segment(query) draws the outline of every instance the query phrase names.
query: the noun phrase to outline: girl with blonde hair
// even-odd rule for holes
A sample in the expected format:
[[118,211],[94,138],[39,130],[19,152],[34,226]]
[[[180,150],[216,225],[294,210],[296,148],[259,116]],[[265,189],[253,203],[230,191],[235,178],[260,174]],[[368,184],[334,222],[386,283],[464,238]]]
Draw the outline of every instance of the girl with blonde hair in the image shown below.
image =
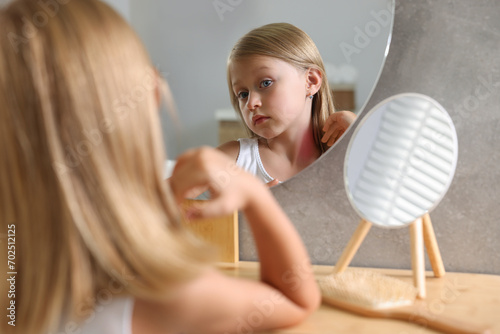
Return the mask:
[[289,23],[273,23],[254,29],[242,37],[235,45],[230,53],[227,64],[227,79],[232,105],[244,122],[251,138],[223,143],[219,148],[237,162],[237,164],[266,182],[274,184],[279,180],[284,181],[303,169],[314,161],[339,139],[355,118],[354,113],[347,111],[335,112],[332,95],[320,54],[311,38],[303,31]]
[[[306,251],[295,229],[265,186],[251,175],[239,169],[222,153],[210,148],[191,150],[180,157],[168,185],[163,180],[162,167],[165,160],[158,111],[160,81],[139,39],[126,22],[107,5],[97,0],[51,1],[15,0],[0,10],[0,234],[2,247],[0,265],[3,274],[8,276],[0,284],[1,333],[151,334],[156,333],[229,333],[241,331],[243,322],[258,311],[263,316],[252,323],[251,331],[292,325],[302,320],[318,306],[320,298]],[[227,277],[213,268],[210,249],[184,229],[177,203],[196,187],[207,187],[212,191],[213,199],[187,214],[197,217],[219,216],[241,209],[253,231],[261,262],[261,281],[249,281]],[[221,173],[225,174],[224,183],[220,182]]]

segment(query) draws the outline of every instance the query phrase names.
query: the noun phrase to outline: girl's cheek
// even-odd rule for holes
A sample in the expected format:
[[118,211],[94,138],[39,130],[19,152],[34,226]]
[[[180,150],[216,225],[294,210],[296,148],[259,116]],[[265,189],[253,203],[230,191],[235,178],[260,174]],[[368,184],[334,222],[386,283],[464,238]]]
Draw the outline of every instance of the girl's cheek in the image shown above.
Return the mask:
[[245,104],[244,102],[240,100],[239,105],[240,111],[243,113],[245,113],[246,102]]

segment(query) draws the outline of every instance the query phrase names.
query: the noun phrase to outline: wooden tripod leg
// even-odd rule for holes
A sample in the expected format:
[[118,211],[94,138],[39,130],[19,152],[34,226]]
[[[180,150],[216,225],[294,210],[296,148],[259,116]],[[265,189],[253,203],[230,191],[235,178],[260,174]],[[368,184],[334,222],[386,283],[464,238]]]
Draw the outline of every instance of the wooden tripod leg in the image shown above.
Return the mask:
[[417,289],[417,297],[423,299],[424,299],[426,295],[425,278],[425,268],[424,257],[422,224],[422,220],[423,219],[419,218],[410,225],[411,250],[412,265],[414,284]]
[[356,253],[371,227],[372,223],[362,219],[358,225],[358,226],[348,243],[337,263],[334,268],[334,273],[340,273],[344,271],[350,263],[355,254]]
[[441,277],[445,275],[445,270],[440,252],[438,246],[433,228],[430,217],[427,212],[422,218],[423,226],[423,236],[425,245],[427,252],[435,277]]

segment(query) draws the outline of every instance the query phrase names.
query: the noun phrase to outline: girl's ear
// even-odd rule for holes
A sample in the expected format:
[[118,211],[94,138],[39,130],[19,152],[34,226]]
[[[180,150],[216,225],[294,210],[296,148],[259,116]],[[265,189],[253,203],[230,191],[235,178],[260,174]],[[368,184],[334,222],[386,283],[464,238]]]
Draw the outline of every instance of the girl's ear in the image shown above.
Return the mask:
[[321,86],[322,82],[322,75],[321,71],[315,68],[310,68],[307,70],[306,77],[306,86],[308,94],[312,95],[316,94],[319,90]]

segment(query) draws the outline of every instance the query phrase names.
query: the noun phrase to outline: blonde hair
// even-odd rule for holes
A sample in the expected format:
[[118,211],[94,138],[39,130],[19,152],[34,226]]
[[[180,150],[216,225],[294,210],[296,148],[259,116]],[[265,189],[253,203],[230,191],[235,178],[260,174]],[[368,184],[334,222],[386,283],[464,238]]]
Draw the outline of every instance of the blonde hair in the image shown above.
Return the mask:
[[56,329],[62,320],[63,310],[69,307],[72,316],[78,319],[91,315],[93,306],[99,303],[99,294],[114,295],[124,293],[146,298],[166,298],[176,283],[196,277],[202,264],[207,262],[206,246],[182,228],[180,214],[162,174],[164,155],[156,95],[158,79],[144,47],[126,22],[108,6],[97,0],[54,2],[52,7],[43,7],[39,1],[17,0],[0,10],[0,204],[0,234],[7,234],[8,227],[15,229],[15,266],[8,269],[6,248],[2,241],[1,269],[3,274],[15,271],[15,299],[6,298],[11,287],[2,280],[0,307],[4,313],[11,300],[15,300],[16,328],[8,325],[3,313],[0,328],[1,333],[41,333]]
[[[322,153],[329,149],[327,145],[321,142],[322,133],[322,129],[328,117],[335,112],[332,95],[321,56],[316,46],[312,40],[305,32],[291,24],[285,23],[271,23],[252,30],[239,39],[232,49],[228,58],[227,67],[227,78],[231,102],[234,108],[243,120],[239,105],[238,98],[234,93],[232,87],[232,81],[229,69],[232,62],[235,62],[244,57],[255,56],[264,56],[276,58],[286,62],[299,69],[308,70],[306,69],[313,68],[321,72],[322,78],[322,83],[319,91],[314,95],[311,114],[313,125],[313,135],[318,148]],[[253,137],[259,137],[248,128],[245,124],[248,133]]]

